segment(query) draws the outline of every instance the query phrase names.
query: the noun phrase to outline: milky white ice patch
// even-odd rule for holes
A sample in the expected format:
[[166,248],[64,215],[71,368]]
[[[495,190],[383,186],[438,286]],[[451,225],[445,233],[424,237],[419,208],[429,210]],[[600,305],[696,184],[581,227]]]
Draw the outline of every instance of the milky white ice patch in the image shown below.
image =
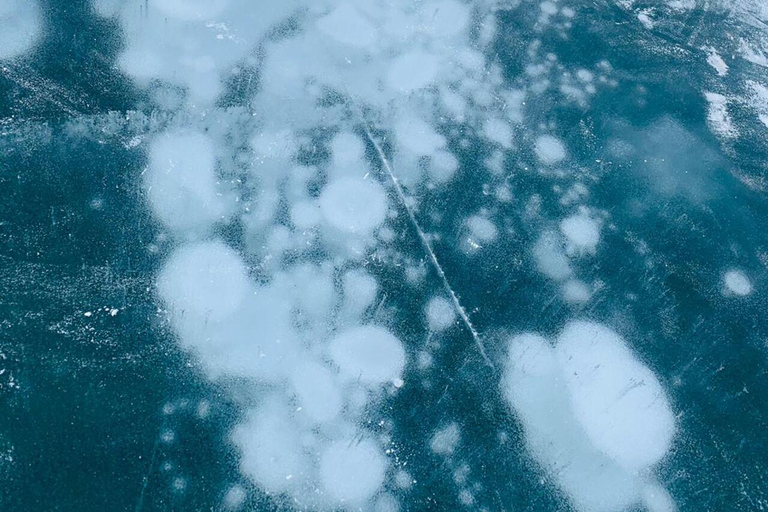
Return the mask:
[[174,18],[187,21],[200,20],[206,20],[219,15],[223,12],[229,2],[226,0],[154,0],[151,5],[158,9],[165,15]]
[[389,331],[380,326],[362,326],[344,330],[330,341],[329,350],[332,359],[346,378],[369,384],[381,384],[395,381],[401,377],[405,364],[405,352],[401,341]]
[[560,224],[560,230],[566,241],[566,249],[567,253],[572,255],[595,254],[600,240],[600,226],[598,222],[587,214],[582,212],[563,219]]
[[562,290],[564,301],[574,304],[579,304],[587,302],[591,296],[591,290],[584,282],[575,279],[571,279],[564,283]]
[[513,337],[510,341],[502,388],[505,397],[514,410],[525,429],[526,445],[536,459],[564,492],[576,509],[581,512],[614,512],[628,509],[639,500],[640,486],[636,478],[594,447],[574,418],[567,390],[563,382],[562,372],[552,345],[543,337],[533,333],[525,333]]
[[718,76],[726,76],[728,72],[728,66],[722,58],[717,52],[714,48],[709,47],[704,49],[707,53],[707,63],[717,72]]
[[358,172],[365,167],[364,153],[365,148],[362,140],[356,135],[350,132],[342,131],[334,136],[330,145],[332,161],[331,171],[335,174],[342,174],[356,171]]
[[723,280],[725,291],[730,294],[740,296],[748,296],[752,291],[752,285],[748,277],[742,270],[736,269],[731,269],[726,272],[723,277]]
[[340,43],[343,44],[361,48],[368,48],[376,42],[377,36],[377,30],[375,26],[355,8],[352,3],[344,3],[322,18],[317,22],[317,26],[322,33]]
[[535,140],[534,148],[537,159],[544,165],[554,165],[563,161],[567,155],[564,144],[557,138],[551,135],[541,135]]
[[410,93],[429,86],[435,81],[439,70],[439,62],[437,57],[422,50],[417,50],[404,54],[394,59],[390,65],[387,75],[387,83],[392,90],[404,93]]
[[4,0],[0,5],[0,60],[11,59],[22,55],[32,49],[39,39],[42,32],[42,22],[40,8],[36,0]]
[[557,233],[547,231],[541,234],[533,248],[533,255],[537,268],[541,273],[554,280],[562,280],[570,276],[572,272],[569,260],[564,251],[563,244]]
[[144,178],[145,189],[151,207],[156,216],[170,229],[181,234],[204,234],[216,222],[224,218],[227,208],[224,197],[219,194],[215,170],[215,159],[212,140],[204,134],[192,132],[175,132],[157,136],[152,142],[149,149],[149,163]]
[[675,433],[675,420],[667,397],[655,374],[636,357],[621,336],[609,328],[593,322],[576,321],[568,323],[557,340],[556,357],[563,370],[575,416],[595,446],[628,470],[639,471],[656,463],[667,453]]
[[555,344],[534,333],[519,334],[510,340],[502,388],[505,396],[523,424],[528,448],[580,512],[614,512],[628,509],[642,502],[648,490],[659,490],[650,473],[652,467],[668,450],[675,424],[669,406],[656,378],[631,352],[620,337],[608,327],[590,322],[569,322]]
[[335,380],[335,376],[327,367],[315,362],[308,361],[297,364],[291,371],[291,383],[298,399],[302,412],[306,414],[313,420],[319,422],[324,422],[332,420],[340,413],[342,405],[342,398],[340,389]]
[[221,242],[213,241],[186,245],[176,250],[166,262],[158,278],[157,287],[160,297],[174,312],[217,320],[225,318],[235,312],[244,301],[249,290],[246,268],[240,256]]
[[377,446],[369,439],[358,440],[351,439],[333,442],[320,456],[320,480],[324,491],[331,495],[333,499],[341,503],[360,502],[373,496],[380,488],[384,480],[386,464],[386,460]]
[[642,496],[642,501],[648,512],[677,512],[677,507],[667,490],[657,483],[651,483],[644,488]]
[[428,33],[438,38],[451,38],[461,34],[467,27],[470,17],[470,10],[468,6],[456,0],[434,0],[424,4],[422,16],[424,30]]
[[430,448],[433,453],[446,456],[453,454],[460,440],[460,430],[458,424],[452,422],[434,433],[430,441]]
[[466,225],[471,239],[480,243],[487,244],[495,241],[498,235],[498,230],[492,221],[481,215],[473,215],[466,220]]
[[724,95],[712,92],[705,92],[705,97],[708,102],[707,120],[710,127],[715,133],[723,137],[730,138],[736,137],[738,132],[732,120],[727,108],[728,100]]
[[504,120],[497,118],[490,118],[484,123],[483,131],[486,138],[506,149],[510,149],[512,146],[512,140],[513,134],[511,126]]
[[362,177],[344,177],[333,181],[324,188],[319,199],[320,207],[323,217],[329,225],[343,232],[365,235],[376,229],[385,221],[387,212],[387,197],[384,188],[372,178],[366,179]]
[[442,331],[455,323],[457,314],[454,306],[448,299],[441,297],[433,297],[427,304],[425,311],[429,329],[434,332]]
[[446,145],[446,138],[436,133],[433,127],[423,120],[413,116],[403,116],[395,122],[395,132],[399,146],[407,150],[416,155],[423,156],[431,155],[436,151]]
[[96,5],[99,12],[105,15],[115,16],[121,21],[125,42],[118,59],[118,66],[141,86],[147,86],[154,80],[160,80],[184,88],[189,94],[189,98],[194,105],[210,105],[222,91],[225,80],[238,61],[246,56],[257,42],[273,24],[287,16],[299,3],[294,0],[264,3],[255,10],[250,0],[158,0],[146,4],[142,2],[111,2],[99,0]]
[[286,493],[300,487],[311,477],[310,473],[312,466],[303,448],[299,431],[291,417],[289,408],[278,399],[271,397],[257,409],[251,412],[246,421],[235,428],[232,434],[233,441],[241,450],[241,470],[251,477],[265,490],[272,493]]

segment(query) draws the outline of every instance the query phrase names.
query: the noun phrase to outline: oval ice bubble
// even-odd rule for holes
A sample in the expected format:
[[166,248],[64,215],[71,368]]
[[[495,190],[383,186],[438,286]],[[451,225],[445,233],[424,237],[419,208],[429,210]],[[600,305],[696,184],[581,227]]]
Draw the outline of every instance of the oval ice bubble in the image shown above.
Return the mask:
[[560,230],[566,240],[568,255],[574,255],[595,254],[600,240],[600,226],[599,222],[583,212],[568,217],[562,220],[560,224]]
[[396,57],[391,63],[386,78],[387,83],[391,89],[407,94],[429,86],[435,81],[439,70],[439,62],[437,57],[421,50],[416,50]]
[[359,441],[352,439],[338,440],[325,449],[320,458],[320,479],[322,487],[331,498],[339,502],[359,502],[371,498],[379,489],[383,483],[385,474],[386,460],[377,446],[370,440],[366,439]]
[[668,451],[675,433],[675,419],[667,397],[659,381],[652,371],[636,357],[620,335],[604,325],[586,321],[572,321],[566,325],[557,342],[556,350],[557,358],[563,370],[575,416],[594,445],[622,466],[630,470],[641,471],[662,459]]
[[333,361],[339,368],[344,376],[354,380],[359,379],[362,383],[371,384],[381,384],[399,379],[404,369],[406,357],[402,342],[390,332],[382,327],[374,326],[363,326],[348,329],[343,331],[330,341],[329,352]]
[[318,363],[307,361],[298,364],[292,369],[290,378],[292,386],[297,396],[302,411],[315,421],[320,422],[327,422],[337,417],[341,410],[342,404],[342,396],[331,371]]
[[442,297],[434,297],[426,304],[425,313],[429,329],[434,332],[442,331],[453,325],[456,320],[457,314],[454,305],[448,300]]
[[176,132],[160,135],[153,140],[149,149],[149,162],[144,184],[150,205],[155,214],[168,228],[183,234],[201,234],[207,231],[218,221],[224,218],[226,209],[222,196],[218,193],[213,144],[209,137],[200,133],[191,132],[187,133]]
[[160,298],[173,311],[180,314],[189,314],[214,320],[221,320],[235,312],[244,300],[249,290],[247,270],[240,256],[220,241],[212,241],[185,245],[177,249],[166,262],[158,278],[157,287]]
[[42,31],[42,25],[40,8],[35,0],[4,0],[0,5],[0,43],[0,60],[12,59],[18,57],[31,50],[40,38]]
[[354,234],[363,235],[371,233],[385,221],[388,209],[386,192],[382,186],[372,178],[342,177],[331,182],[323,190],[319,199],[320,209],[324,219],[331,226],[343,232]]
[[565,147],[559,139],[551,135],[541,135],[535,140],[534,148],[536,156],[540,163],[547,165],[554,165],[563,161],[567,155]]
[[723,277],[723,281],[725,290],[729,295],[744,296],[749,295],[752,291],[752,285],[748,277],[743,271],[737,269],[733,269],[726,272]]
[[311,464],[304,452],[296,422],[291,419],[286,405],[276,398],[269,398],[264,404],[249,414],[247,420],[236,427],[232,434],[232,440],[241,450],[240,466],[243,473],[251,477],[268,492],[277,493],[287,492],[298,487],[309,478]]

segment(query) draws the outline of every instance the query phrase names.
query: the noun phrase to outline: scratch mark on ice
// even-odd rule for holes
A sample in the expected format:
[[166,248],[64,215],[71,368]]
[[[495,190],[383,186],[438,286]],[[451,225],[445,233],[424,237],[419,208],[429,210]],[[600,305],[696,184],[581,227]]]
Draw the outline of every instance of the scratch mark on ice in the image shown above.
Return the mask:
[[456,310],[473,339],[483,359],[489,367],[496,369],[487,354],[478,332],[474,327],[465,309],[461,304],[456,294],[450,284],[425,233],[418,222],[413,211],[408,205],[406,196],[397,178],[394,173],[393,169],[382,148],[371,132],[367,123],[362,122],[368,139],[374,147],[396,193],[409,218],[412,225],[418,234],[421,243],[429,258],[434,269],[438,275]]

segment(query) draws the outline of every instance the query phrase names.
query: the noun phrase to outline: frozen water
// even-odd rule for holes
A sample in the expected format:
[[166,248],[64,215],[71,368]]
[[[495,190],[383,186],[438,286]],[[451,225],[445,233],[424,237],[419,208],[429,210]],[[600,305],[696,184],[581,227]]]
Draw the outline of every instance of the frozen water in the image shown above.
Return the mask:
[[600,227],[598,222],[585,213],[580,213],[563,219],[560,224],[560,230],[566,239],[567,247],[566,249],[569,254],[595,254],[600,240]]
[[[637,1],[402,1],[94,0],[85,4],[8,0],[0,8],[0,89],[3,208],[0,214],[0,282],[4,291],[0,364],[0,393],[10,412],[0,427],[0,481],[11,489],[0,500],[8,510],[66,509],[295,510],[570,510],[592,512],[758,509],[766,503],[762,446],[766,328],[762,308],[768,255],[765,234],[765,128],[768,124],[766,10],[745,2]],[[20,408],[38,415],[19,430]],[[39,493],[26,473],[52,485]]]

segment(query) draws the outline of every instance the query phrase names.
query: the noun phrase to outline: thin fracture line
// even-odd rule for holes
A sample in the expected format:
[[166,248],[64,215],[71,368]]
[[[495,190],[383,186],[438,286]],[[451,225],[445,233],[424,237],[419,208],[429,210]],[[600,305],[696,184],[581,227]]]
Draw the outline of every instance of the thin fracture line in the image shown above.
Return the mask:
[[373,136],[367,123],[363,122],[366,135],[375,148],[383,166],[387,172],[400,201],[407,212],[411,223],[417,232],[423,247],[427,253],[434,268],[442,282],[444,288],[451,298],[453,305],[472,337],[483,359],[491,368],[496,369],[487,354],[477,331],[472,324],[468,315],[448,281],[444,271],[436,256],[434,251],[423,230],[419,224],[412,209],[408,205],[405,194],[389,162],[380,145]]

